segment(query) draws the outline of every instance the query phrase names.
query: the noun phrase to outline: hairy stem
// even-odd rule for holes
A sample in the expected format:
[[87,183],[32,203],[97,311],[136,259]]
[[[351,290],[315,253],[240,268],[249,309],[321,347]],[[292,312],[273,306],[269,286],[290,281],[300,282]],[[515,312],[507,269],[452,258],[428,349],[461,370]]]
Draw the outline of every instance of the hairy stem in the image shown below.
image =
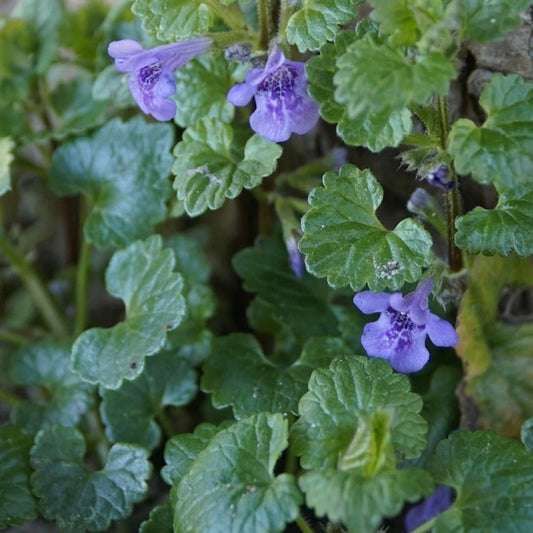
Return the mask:
[[303,518],[301,514],[296,518],[296,523],[302,533],[314,533],[312,529],[307,523],[305,519]]
[[38,275],[26,260],[23,254],[8,242],[4,236],[0,234],[0,253],[2,253],[13,269],[23,281],[30,294],[44,321],[55,336],[61,338],[68,336],[68,331],[63,317],[58,310],[51,295]]
[[82,242],[76,274],[75,296],[76,308],[76,319],[74,329],[74,335],[79,336],[84,330],[87,324],[88,310],[88,295],[89,273],[90,245],[82,236]]

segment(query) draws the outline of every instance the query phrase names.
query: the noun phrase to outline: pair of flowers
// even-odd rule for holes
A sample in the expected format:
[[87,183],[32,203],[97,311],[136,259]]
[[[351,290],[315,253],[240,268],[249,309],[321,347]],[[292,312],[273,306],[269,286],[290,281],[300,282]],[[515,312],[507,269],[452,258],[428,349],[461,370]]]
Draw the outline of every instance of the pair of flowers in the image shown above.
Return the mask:
[[[244,83],[237,84],[228,93],[228,101],[237,106],[247,105],[255,97],[256,108],[250,118],[250,124],[253,130],[263,137],[274,142],[286,141],[292,133],[305,134],[313,128],[318,120],[318,104],[307,95],[308,82],[305,73],[305,63],[287,60],[280,47],[276,47],[269,56],[264,68],[253,68],[247,73]],[[121,40],[110,43],[108,50],[109,55],[114,58],[117,70],[130,73],[129,82],[130,91],[142,111],[153,116],[158,120],[171,120],[176,114],[176,104],[170,97],[177,91],[173,72],[195,57],[207,51],[213,42],[206,36],[186,41],[160,46],[146,50],[135,40]]]

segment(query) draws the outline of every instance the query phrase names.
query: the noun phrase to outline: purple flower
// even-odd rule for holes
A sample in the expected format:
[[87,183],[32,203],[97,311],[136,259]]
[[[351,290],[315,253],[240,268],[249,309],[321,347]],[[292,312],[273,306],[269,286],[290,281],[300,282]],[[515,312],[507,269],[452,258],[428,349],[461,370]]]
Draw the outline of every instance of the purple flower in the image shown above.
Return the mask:
[[435,491],[431,496],[427,498],[421,503],[411,508],[407,513],[405,519],[405,527],[408,532],[413,531],[450,507],[453,502],[453,490],[449,487],[445,485],[438,485]]
[[444,190],[449,190],[455,187],[456,183],[450,175],[449,168],[446,166],[442,165],[429,171],[422,178],[427,180],[428,183]]
[[287,250],[289,257],[289,263],[291,268],[298,278],[302,278],[304,271],[304,266],[303,257],[300,251],[299,252],[297,241],[295,237],[291,235],[285,242]]
[[253,96],[255,97],[256,109],[250,117],[250,125],[254,131],[264,138],[273,142],[286,141],[292,133],[305,134],[315,126],[319,117],[319,105],[311,99],[307,92],[308,82],[305,72],[305,63],[287,60],[281,48],[277,46],[270,55],[264,68],[254,68],[247,73],[244,83],[236,84],[229,92],[227,98],[234,106],[243,106],[248,104]]
[[108,54],[115,59],[115,67],[121,72],[131,73],[129,80],[130,90],[136,102],[144,113],[149,114],[162,121],[171,120],[176,114],[176,103],[169,98],[176,92],[174,72],[196,56],[205,52],[209,49],[212,41],[208,38],[202,37],[195,39],[169,44],[146,50],[136,41],[127,39],[111,42],[108,47]]
[[428,300],[434,281],[431,276],[420,283],[416,290],[404,297],[401,293],[374,293],[370,291],[364,291],[355,295],[353,302],[364,314],[381,313],[379,319],[365,326],[361,340],[362,344],[369,356],[386,359],[397,372],[407,373],[418,371],[426,364],[429,358],[429,353],[425,345],[426,334],[436,346],[454,346],[458,341],[458,337],[452,325],[445,320],[430,312],[428,306]]

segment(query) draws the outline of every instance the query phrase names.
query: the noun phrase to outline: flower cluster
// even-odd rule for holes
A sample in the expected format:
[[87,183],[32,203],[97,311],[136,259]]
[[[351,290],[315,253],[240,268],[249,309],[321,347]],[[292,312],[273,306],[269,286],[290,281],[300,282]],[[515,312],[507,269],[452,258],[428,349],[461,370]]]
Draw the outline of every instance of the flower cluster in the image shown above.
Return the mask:
[[236,106],[245,106],[254,96],[256,108],[250,117],[250,125],[254,131],[271,142],[279,142],[286,141],[292,133],[304,134],[310,131],[317,123],[319,116],[319,105],[310,98],[307,92],[308,82],[305,72],[305,63],[287,60],[281,48],[277,45],[269,56],[265,68],[253,68],[247,74],[244,82],[236,85],[230,90],[227,97],[230,102]]
[[174,118],[176,111],[176,104],[170,97],[175,94],[176,88],[174,74],[176,70],[195,57],[207,51],[211,44],[211,39],[204,37],[160,46],[146,50],[136,41],[128,39],[111,42],[108,47],[108,54],[115,59],[115,67],[121,72],[130,73],[129,82],[129,88],[135,100],[143,112],[151,115],[158,120],[165,121]]
[[401,293],[374,293],[370,291],[365,291],[357,294],[352,301],[364,314],[381,313],[377,321],[367,324],[363,331],[361,342],[369,356],[386,359],[397,372],[407,373],[418,371],[426,364],[429,358],[429,353],[425,345],[426,334],[436,346],[445,347],[454,346],[458,341],[457,333],[450,323],[429,311],[428,301],[434,282],[433,278],[429,277],[422,281],[414,292],[404,297]]

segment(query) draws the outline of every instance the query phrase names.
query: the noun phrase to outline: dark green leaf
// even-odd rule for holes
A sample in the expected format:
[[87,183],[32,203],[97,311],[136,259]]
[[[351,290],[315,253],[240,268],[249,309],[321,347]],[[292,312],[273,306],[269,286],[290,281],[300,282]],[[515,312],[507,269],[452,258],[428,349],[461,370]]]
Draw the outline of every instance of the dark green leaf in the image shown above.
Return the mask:
[[30,473],[29,454],[33,441],[32,437],[24,434],[17,428],[10,426],[2,426],[0,430],[0,529],[4,530],[10,526],[20,526],[26,521],[36,517],[35,502],[30,489],[29,479]]
[[487,431],[470,432],[460,430],[438,445],[436,454],[430,464],[430,470],[437,482],[453,487],[457,493],[453,506],[437,517],[432,527],[433,533],[464,533],[476,531],[490,532],[511,531],[518,533],[529,533],[533,519],[533,509],[530,503],[533,498],[533,456],[527,452],[519,441],[502,437]]
[[336,468],[356,471],[359,475],[370,476],[394,467],[396,458],[407,459],[417,457],[425,446],[426,423],[419,413],[422,407],[422,399],[410,391],[409,380],[405,375],[393,373],[389,364],[380,359],[371,359],[358,356],[348,356],[333,361],[328,369],[319,369],[314,371],[309,382],[309,392],[302,397],[299,404],[300,417],[292,429],[296,454],[301,455],[301,464],[305,469]]
[[185,313],[185,302],[182,294],[183,282],[180,274],[172,272],[175,263],[174,255],[170,249],[162,249],[162,240],[157,234],[146,240],[135,242],[125,249],[114,253],[106,273],[106,288],[112,295],[124,300],[126,308],[126,320],[109,329],[91,328],[78,337],[72,349],[73,367],[85,381],[101,384],[103,387],[115,389],[119,387],[123,379],[135,379],[143,370],[145,357],[157,353],[164,345],[167,330],[173,329],[179,325]]
[[176,177],[174,184],[178,199],[184,202],[185,209],[190,216],[197,216],[209,209],[218,209],[227,198],[236,198],[244,188],[250,189],[260,184],[263,178],[270,175],[276,167],[276,162],[282,151],[281,147],[255,134],[246,141],[241,131],[234,131],[231,126],[212,118],[203,118],[193,127],[187,129],[183,134],[182,141],[177,144],[174,150],[175,161],[172,170]]
[[33,491],[40,499],[40,510],[45,518],[57,521],[59,529],[66,533],[79,533],[88,529],[92,531],[106,531],[112,520],[122,519],[130,514],[133,504],[142,500],[146,495],[148,488],[146,481],[151,473],[151,465],[148,461],[148,452],[140,447],[127,444],[116,444],[110,449],[105,467],[100,472],[91,472],[84,465],[85,444],[82,434],[75,429],[58,426],[50,426],[38,432],[31,453],[31,464],[35,471],[31,478]]
[[87,239],[101,247],[126,245],[136,239],[148,236],[153,225],[165,219],[167,209],[165,204],[170,193],[168,178],[172,159],[169,152],[172,144],[172,128],[166,124],[147,124],[142,117],[136,117],[125,123],[115,118],[90,137],[77,139],[63,145],[54,152],[51,170],[51,186],[57,194],[73,194],[81,192],[87,196],[92,203],[92,210],[85,222],[84,232]]
[[34,433],[44,426],[51,425],[73,426],[77,425],[81,417],[94,404],[94,387],[81,381],[78,375],[71,371],[70,344],[51,341],[44,341],[25,346],[16,354],[11,371],[13,382],[17,385],[43,387],[47,392],[30,400],[19,402],[12,407],[11,418],[14,423],[30,433]]
[[232,334],[215,340],[212,355],[204,362],[204,373],[201,384],[203,390],[212,393],[212,402],[214,406],[220,408],[232,405],[235,418],[239,419],[261,411],[278,412],[286,413],[291,412],[296,413],[299,398],[305,392],[308,379],[314,369],[327,366],[333,358],[348,351],[343,342],[337,339],[314,337],[305,344],[301,357],[288,367],[278,365],[264,355],[259,344],[253,336],[245,334]]
[[488,115],[482,127],[478,127],[469,119],[460,119],[453,124],[449,137],[449,150],[454,158],[457,171],[462,174],[471,173],[476,180],[482,183],[493,183],[500,192],[511,189],[517,193],[531,182],[530,177],[533,172],[533,119],[531,113],[533,105],[533,83],[525,82],[519,75],[513,74],[505,76],[497,73],[481,92],[480,103]]
[[142,523],[139,529],[139,533],[173,533],[172,520],[173,522],[173,515],[172,508],[169,502],[157,506],[151,511],[148,519]]
[[287,446],[287,421],[279,414],[261,413],[240,421],[216,434],[204,450],[199,453],[188,472],[183,478],[175,491],[174,512],[174,533],[185,533],[208,532],[213,533],[275,533],[283,531],[286,524],[296,519],[302,499],[293,476],[286,473],[274,476],[273,469],[282,452]]
[[369,170],[361,171],[351,165],[345,165],[338,173],[327,172],[323,179],[324,186],[316,189],[310,194],[309,201],[312,207],[302,219],[303,237],[300,243],[300,249],[306,256],[307,270],[320,277],[325,277],[332,286],[342,286],[349,283],[354,290],[360,290],[366,283],[372,291],[380,291],[388,287],[397,290],[405,283],[417,281],[421,274],[421,268],[430,264],[432,239],[420,224],[411,219],[403,219],[393,231],[388,231],[377,219],[375,211],[382,201],[383,193],[382,188]]
[[159,444],[161,434],[161,430],[153,418],[168,405],[178,406],[185,405],[193,398],[197,391],[196,380],[196,373],[182,360],[174,354],[165,353],[157,355],[148,359],[143,373],[133,381],[124,381],[118,390],[102,390],[102,396],[103,400],[100,407],[103,422],[106,426],[106,435],[111,442],[127,442],[140,445],[150,450]]

